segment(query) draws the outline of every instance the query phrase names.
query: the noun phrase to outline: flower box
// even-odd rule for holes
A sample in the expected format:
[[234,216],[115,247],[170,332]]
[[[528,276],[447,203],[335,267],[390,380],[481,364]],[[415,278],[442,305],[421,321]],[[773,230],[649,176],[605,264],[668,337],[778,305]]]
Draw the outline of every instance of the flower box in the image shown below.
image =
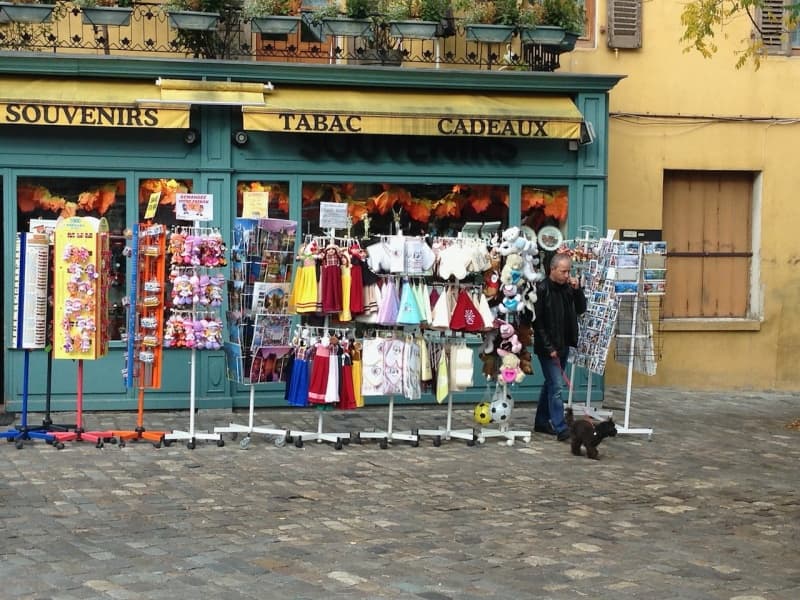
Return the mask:
[[215,28],[219,19],[219,14],[215,13],[210,13],[190,11],[182,11],[178,12],[169,12],[169,19],[173,27],[178,29],[203,31]]
[[129,24],[132,12],[132,8],[120,7],[95,7],[89,8],[85,7],[81,8],[82,20],[85,23],[97,26],[125,26]]
[[414,39],[433,39],[437,37],[438,23],[430,21],[410,20],[402,21],[389,21],[391,36]]
[[54,5],[38,4],[17,4],[0,2],[0,9],[7,18],[6,22],[25,23],[38,24],[50,21],[53,12],[56,7]]
[[495,24],[467,24],[466,29],[467,39],[480,42],[489,43],[504,43],[510,40],[514,32],[514,27],[505,25]]
[[327,18],[323,19],[323,29],[326,34],[337,36],[344,36],[357,37],[370,35],[373,27],[373,22],[368,19]]
[[277,15],[273,16],[260,17],[251,19],[251,25],[254,30],[260,33],[278,35],[288,35],[296,30],[300,22],[300,16],[282,16]]

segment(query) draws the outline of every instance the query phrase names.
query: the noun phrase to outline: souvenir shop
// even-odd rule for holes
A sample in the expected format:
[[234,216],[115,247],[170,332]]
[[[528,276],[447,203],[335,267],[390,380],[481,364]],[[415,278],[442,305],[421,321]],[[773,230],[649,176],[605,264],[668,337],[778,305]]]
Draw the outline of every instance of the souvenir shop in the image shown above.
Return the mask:
[[[490,318],[493,344],[517,347],[526,335],[514,313],[531,301],[524,285],[505,290],[510,277],[532,282],[551,248],[588,226],[605,231],[608,94],[619,76],[422,71],[410,69],[333,69],[310,65],[203,65],[203,76],[165,62],[141,63],[127,75],[110,72],[107,61],[81,60],[70,78],[53,78],[43,59],[12,57],[0,75],[0,175],[5,280],[15,270],[17,232],[48,232],[59,217],[91,217],[106,220],[108,244],[102,319],[97,320],[103,352],[85,363],[82,396],[87,410],[135,410],[139,393],[124,382],[131,324],[128,304],[132,286],[131,231],[149,224],[165,227],[165,257],[183,256],[196,271],[173,273],[175,265],[166,264],[164,306],[145,316],[163,321],[158,384],[147,391],[148,408],[187,408],[189,396],[201,408],[298,404],[304,393],[291,383],[298,370],[284,368],[311,351],[362,373],[361,389],[336,387],[343,406],[377,403],[482,400],[486,389],[484,371],[497,377],[504,365],[481,360],[485,347]],[[50,402],[54,411],[74,409],[76,366],[43,350],[30,353],[29,397],[33,411]],[[23,385],[23,353],[11,343],[14,289],[4,288],[4,395],[9,409],[18,411]],[[265,219],[295,223],[296,230],[266,236],[255,261],[242,237],[244,220],[258,223]],[[509,373],[517,401],[536,398],[541,376],[526,373],[525,355],[511,352],[518,360]],[[335,387],[318,362],[309,361],[308,402],[328,403]],[[210,220],[198,224],[176,218],[187,198],[197,196],[211,206]],[[170,311],[182,308],[209,312],[188,325]],[[211,255],[224,256],[225,263],[210,265]],[[380,343],[382,363],[373,363]]]

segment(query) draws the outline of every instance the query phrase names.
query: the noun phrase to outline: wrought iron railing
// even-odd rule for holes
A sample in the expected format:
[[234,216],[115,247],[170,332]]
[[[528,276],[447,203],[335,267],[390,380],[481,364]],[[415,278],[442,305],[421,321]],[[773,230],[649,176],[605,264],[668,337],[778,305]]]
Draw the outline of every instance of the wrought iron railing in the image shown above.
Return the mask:
[[7,17],[0,22],[0,51],[34,51],[58,54],[109,55],[135,57],[187,58],[279,62],[308,62],[326,64],[404,64],[421,67],[551,71],[558,68],[558,52],[522,43],[516,35],[509,43],[487,44],[468,40],[461,25],[457,26],[455,35],[430,40],[393,38],[389,47],[373,48],[367,38],[325,36],[307,14],[296,34],[270,36],[256,32],[237,14],[222,15],[212,31],[189,31],[176,29],[159,3],[137,3],[127,24],[119,26],[94,25],[84,22],[79,9],[70,3],[59,3],[50,22],[33,24],[10,21]]

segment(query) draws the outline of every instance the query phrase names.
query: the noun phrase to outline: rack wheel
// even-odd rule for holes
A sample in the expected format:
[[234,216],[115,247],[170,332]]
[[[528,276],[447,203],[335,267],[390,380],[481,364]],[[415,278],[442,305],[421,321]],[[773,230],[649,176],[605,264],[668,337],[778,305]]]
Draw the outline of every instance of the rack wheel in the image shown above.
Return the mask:
[[246,449],[249,447],[251,439],[248,435],[242,438],[242,439],[239,443],[240,448],[242,449]]
[[349,436],[345,438],[340,438],[343,444],[345,445],[349,445],[351,442],[351,441]]
[[296,448],[302,448],[303,446],[303,442],[302,437],[298,436],[294,441],[294,444]]
[[104,443],[102,439],[98,439],[95,445],[95,447],[99,449],[104,447]]
[[124,448],[126,445],[126,444],[125,440],[121,439],[120,439],[118,443],[118,447],[120,448]]
[[[50,445],[53,445],[55,441],[55,439],[45,439],[45,442]],[[8,440],[9,441],[11,441],[10,437]]]
[[169,440],[165,439],[164,438],[163,443],[165,447],[169,447],[172,445],[173,441],[174,440]]
[[526,436],[522,438],[522,441],[527,444],[528,443],[530,443],[531,439],[531,437],[530,436]]
[[153,442],[153,447],[157,449],[160,449],[162,445],[162,442],[160,441],[156,442]]
[[284,447],[288,441],[287,436],[283,435],[284,436],[277,436],[274,441],[274,445],[277,447]]
[[434,447],[438,447],[441,446],[442,440],[441,436],[438,435],[433,438],[433,443]]
[[334,446],[335,450],[342,450],[343,446],[343,442],[341,438],[337,438],[335,443]]
[[24,444],[22,440],[17,440],[16,439],[15,444],[16,449],[22,449]]
[[236,441],[238,437],[238,432],[233,432],[230,437],[231,441]]
[[357,444],[361,444],[362,442],[361,435],[360,437],[360,432],[351,432],[350,435],[350,441],[351,441]]
[[105,441],[111,444],[115,444],[117,443],[117,439],[115,437],[111,437],[109,438],[105,438],[104,442]]
[[7,438],[6,439],[7,443],[13,443],[15,442],[14,438],[10,437],[9,437]]
[[380,440],[380,448],[385,450],[386,449],[388,448],[388,438],[385,437]]
[[415,447],[413,448],[419,447],[420,443],[419,442],[419,438],[418,438],[411,440],[411,444],[410,442],[411,447]]
[[53,445],[55,446],[57,450],[61,450],[64,448],[64,444],[62,442],[58,442]]
[[216,441],[218,447],[224,447],[225,443],[225,441],[221,438]]
[[285,436],[285,442],[288,443],[293,443],[293,437],[288,429],[287,431],[286,429]]
[[514,445],[514,438],[507,440],[506,445],[510,447]]
[[186,445],[189,450],[193,450],[195,447],[195,441],[196,440],[192,439],[188,441]]
[[466,446],[470,447],[474,447],[476,444],[476,440],[474,439],[470,440],[466,440]]

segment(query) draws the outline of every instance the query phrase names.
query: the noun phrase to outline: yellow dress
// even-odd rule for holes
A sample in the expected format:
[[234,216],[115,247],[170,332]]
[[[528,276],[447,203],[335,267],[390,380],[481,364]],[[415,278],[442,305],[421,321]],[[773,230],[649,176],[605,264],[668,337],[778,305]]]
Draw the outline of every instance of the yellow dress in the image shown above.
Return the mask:
[[351,354],[351,367],[353,382],[354,393],[356,405],[359,408],[364,406],[364,400],[362,392],[362,346],[360,342],[355,342]]
[[301,251],[300,256],[302,263],[297,272],[290,297],[289,306],[291,312],[302,313],[316,312],[318,299],[318,289],[316,273],[316,256],[304,247]]
[[341,267],[342,303],[342,310],[339,314],[339,321],[346,322],[352,321],[353,317],[350,308],[351,284],[351,268],[350,261],[348,260]]

